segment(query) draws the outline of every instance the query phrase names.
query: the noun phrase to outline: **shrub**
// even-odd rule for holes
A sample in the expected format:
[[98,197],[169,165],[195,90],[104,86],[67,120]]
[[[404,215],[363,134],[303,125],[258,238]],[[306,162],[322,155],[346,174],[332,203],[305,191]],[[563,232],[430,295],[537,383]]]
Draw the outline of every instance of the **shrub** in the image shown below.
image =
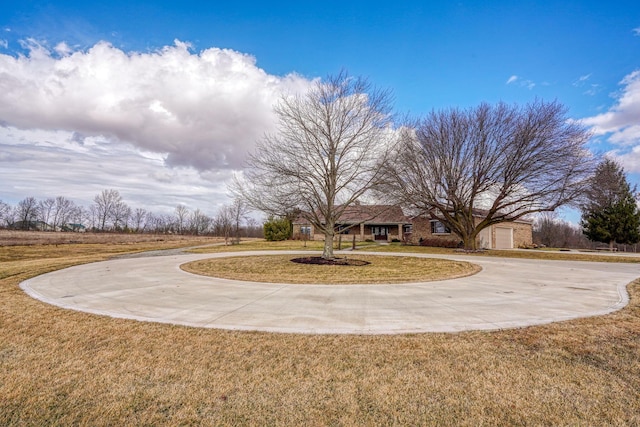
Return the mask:
[[460,241],[456,240],[447,239],[431,238],[422,238],[418,241],[420,246],[440,247],[447,248],[456,248],[460,247]]
[[285,240],[291,237],[292,232],[291,228],[291,224],[289,220],[285,218],[279,218],[269,217],[263,226],[265,239],[268,241],[280,241]]

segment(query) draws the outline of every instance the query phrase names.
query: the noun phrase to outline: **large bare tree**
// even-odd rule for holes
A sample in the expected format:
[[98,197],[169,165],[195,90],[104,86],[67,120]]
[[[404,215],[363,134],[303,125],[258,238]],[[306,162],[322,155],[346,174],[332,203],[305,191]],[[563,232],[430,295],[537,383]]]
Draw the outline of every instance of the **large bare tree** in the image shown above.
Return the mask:
[[591,135],[579,124],[566,118],[566,108],[557,102],[536,101],[521,107],[499,103],[495,105],[482,104],[467,110],[453,109],[429,113],[413,126],[403,129],[400,147],[396,161],[388,163],[392,185],[388,191],[406,205],[443,222],[461,238],[466,249],[475,249],[477,233],[490,225],[521,218],[532,213],[550,211],[574,201],[583,193],[594,164],[585,146]]
[[284,96],[275,107],[278,123],[277,131],[264,137],[249,158],[243,181],[237,180],[234,189],[251,207],[273,216],[289,216],[297,212],[325,236],[323,258],[333,258],[333,239],[337,220],[345,210],[370,191],[376,189],[384,179],[381,165],[388,161],[390,150],[390,95],[388,91],[376,89],[366,79],[350,77],[344,72],[315,83],[307,93],[291,96]]

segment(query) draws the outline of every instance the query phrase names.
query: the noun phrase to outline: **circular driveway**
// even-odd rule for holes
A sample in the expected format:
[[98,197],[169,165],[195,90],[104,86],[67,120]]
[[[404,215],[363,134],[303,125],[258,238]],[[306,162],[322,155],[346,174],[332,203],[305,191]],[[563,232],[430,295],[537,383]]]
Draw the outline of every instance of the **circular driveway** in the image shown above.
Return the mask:
[[258,251],[212,254],[156,256],[119,259],[77,266],[37,276],[20,284],[31,297],[60,307],[114,317],[219,329],[301,333],[374,334],[465,331],[511,328],[604,314],[620,309],[628,303],[626,285],[640,276],[640,264],[557,261],[484,257],[358,252],[362,254],[427,257],[468,261],[480,265],[483,271],[472,276],[456,279],[421,283],[382,285],[300,285],[246,282],[199,276],[182,271],[179,266],[190,261],[215,257],[310,253],[287,251]]

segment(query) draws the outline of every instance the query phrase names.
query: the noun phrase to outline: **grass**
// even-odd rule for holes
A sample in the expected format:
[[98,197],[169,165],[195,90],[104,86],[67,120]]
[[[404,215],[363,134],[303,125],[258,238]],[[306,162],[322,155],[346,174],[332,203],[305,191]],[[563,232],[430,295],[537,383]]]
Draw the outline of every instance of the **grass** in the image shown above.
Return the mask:
[[[313,284],[366,284],[419,282],[441,280],[467,276],[479,272],[481,267],[467,262],[420,258],[385,256],[368,256],[356,254],[350,257],[372,263],[364,266],[335,266],[300,264],[290,261],[297,255],[281,255],[217,258],[196,261],[180,266],[184,270],[192,273],[229,279],[276,283]],[[265,271],[270,272],[266,276]]]
[[[460,253],[453,249],[432,247],[405,245],[398,243],[392,243],[388,245],[380,245],[373,242],[358,242],[356,250],[376,252],[425,253],[432,254],[465,255],[483,257],[499,257],[550,260],[571,260],[575,261],[640,263],[640,256],[626,255],[620,252],[614,255],[577,252],[565,252],[534,249],[521,251],[505,250],[491,250],[475,253]],[[268,250],[322,251],[323,241],[293,241],[269,242],[262,240],[255,239],[253,240],[244,240],[240,245],[222,246],[213,246],[194,249],[189,251],[195,253],[211,253]],[[353,245],[342,242],[342,249],[350,249]],[[337,250],[337,243],[334,248]]]
[[[101,245],[38,246],[28,250],[16,247],[0,255],[0,409],[0,425],[481,425],[640,425],[640,279],[629,285],[630,305],[610,315],[513,330],[451,334],[422,334],[387,336],[296,335],[212,330],[122,320],[65,310],[31,299],[18,288],[20,280],[75,263],[103,259],[125,250],[141,250],[147,243],[121,245],[114,242]],[[26,260],[14,255],[12,250],[25,253]],[[157,242],[155,248],[173,243]]]
[[[270,242],[263,239],[245,239],[239,244],[216,246],[197,248],[189,251],[195,253],[215,253],[228,252],[268,250],[323,251],[323,241],[317,240],[312,241],[290,240],[274,242]],[[378,247],[377,243],[369,242],[357,242],[356,248],[366,250]],[[341,247],[343,250],[352,248],[352,242],[342,242]],[[338,250],[338,244],[334,243],[334,249]]]

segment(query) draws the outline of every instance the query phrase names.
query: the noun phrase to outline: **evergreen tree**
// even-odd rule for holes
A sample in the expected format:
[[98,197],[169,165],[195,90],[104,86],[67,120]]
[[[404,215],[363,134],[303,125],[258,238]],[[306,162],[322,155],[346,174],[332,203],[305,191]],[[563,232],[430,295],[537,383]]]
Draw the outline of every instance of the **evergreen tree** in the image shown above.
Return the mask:
[[280,241],[285,240],[291,237],[291,223],[288,218],[282,217],[275,217],[271,216],[264,224],[264,236],[267,241]]
[[605,159],[600,163],[592,180],[591,186],[586,195],[586,202],[582,209],[582,225],[584,234],[593,241],[608,243],[612,250],[614,243],[629,244],[637,243],[640,239],[640,215],[636,198],[636,187],[631,188],[626,178],[623,168],[616,161],[609,159]]

